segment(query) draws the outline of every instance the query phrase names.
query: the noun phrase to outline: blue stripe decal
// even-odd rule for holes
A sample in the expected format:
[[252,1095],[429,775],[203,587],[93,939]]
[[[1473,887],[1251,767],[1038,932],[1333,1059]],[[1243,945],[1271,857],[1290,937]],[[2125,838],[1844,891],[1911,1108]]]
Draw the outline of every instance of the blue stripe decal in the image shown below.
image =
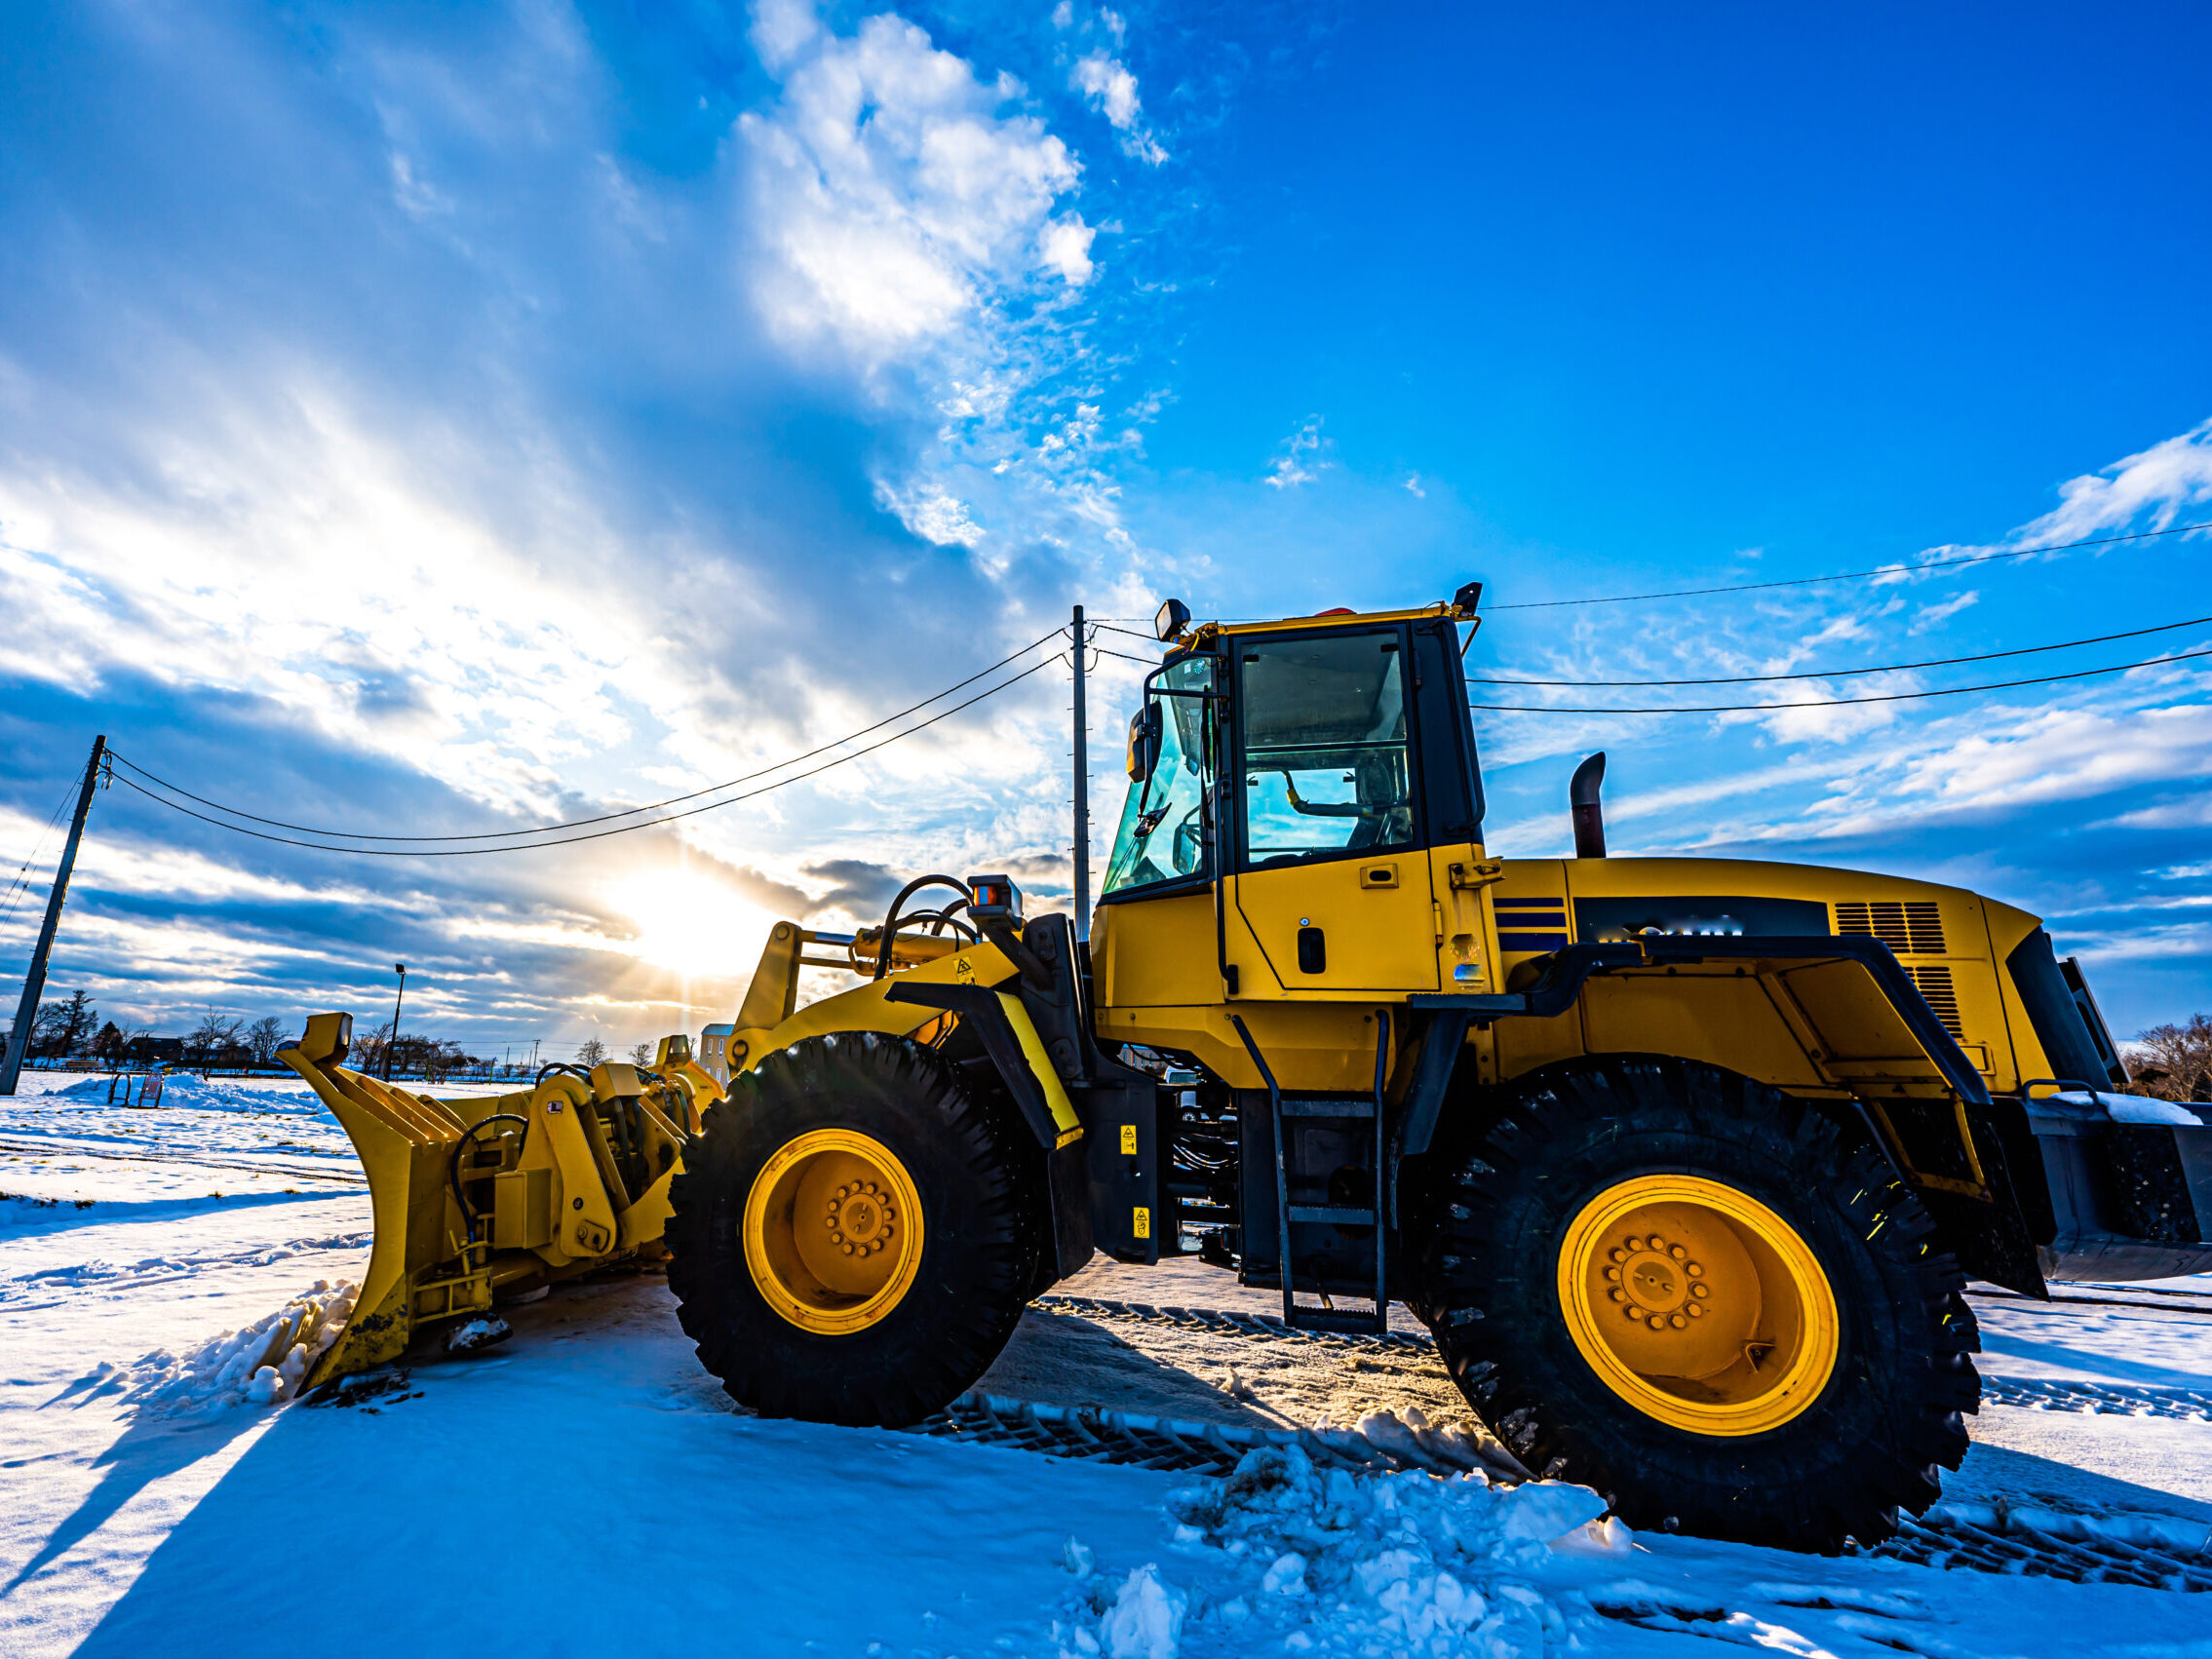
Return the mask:
[[1501,932],[1497,935],[1501,951],[1546,951],[1567,946],[1571,943],[1566,933]]
[[1496,907],[1523,909],[1538,908],[1564,910],[1566,906],[1566,900],[1555,898],[1510,898],[1500,897],[1495,902]]

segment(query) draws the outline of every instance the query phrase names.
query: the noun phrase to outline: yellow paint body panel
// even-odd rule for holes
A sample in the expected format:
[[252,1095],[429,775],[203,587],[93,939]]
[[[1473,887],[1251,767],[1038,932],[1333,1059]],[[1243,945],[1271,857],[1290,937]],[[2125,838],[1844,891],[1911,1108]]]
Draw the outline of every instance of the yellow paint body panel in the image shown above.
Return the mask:
[[[2001,963],[2037,920],[1962,889],[1865,872],[1760,861],[1635,858],[1491,861],[1478,843],[1362,861],[1356,857],[1229,878],[1230,907],[1218,944],[1211,890],[1101,905],[1091,940],[1100,1037],[1188,1053],[1240,1088],[1261,1082],[1226,1015],[1242,1014],[1285,1090],[1359,1091],[1373,1082],[1375,1010],[1420,990],[1517,991],[1557,947],[1629,934],[1582,923],[1583,915],[1623,914],[1665,924],[1707,900],[1794,902],[1788,926],[1768,924],[1756,907],[1738,904],[1733,933],[1872,933],[1885,940],[1996,1092],[2049,1072]],[[1863,968],[1848,961],[1716,962],[1595,976],[1574,1006],[1554,1019],[1508,1018],[1468,1035],[1482,1079],[1498,1082],[1582,1054],[1651,1053],[1700,1060],[1804,1094],[1946,1097],[1941,1073]],[[1303,918],[1327,927],[1330,971],[1287,991],[1275,964]],[[1398,887],[1361,887],[1367,863],[1397,865]],[[1222,945],[1240,980],[1236,996],[1224,995],[1217,952]]]
[[1041,1087],[1056,1132],[1056,1146],[1064,1146],[1082,1138],[1083,1128],[1030,1017],[1017,998],[1001,990],[996,997],[1018,1039],[1031,1072]]

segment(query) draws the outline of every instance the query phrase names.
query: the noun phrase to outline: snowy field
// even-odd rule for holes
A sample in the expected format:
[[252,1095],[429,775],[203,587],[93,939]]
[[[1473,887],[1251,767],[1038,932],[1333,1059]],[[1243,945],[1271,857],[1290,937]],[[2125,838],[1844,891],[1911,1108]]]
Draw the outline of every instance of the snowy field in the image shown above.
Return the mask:
[[[1828,1560],[1621,1529],[1579,1488],[1312,1471],[1297,1454],[1259,1453],[1230,1481],[1062,1460],[996,1446],[755,1419],[736,1411],[694,1362],[658,1276],[606,1277],[510,1310],[515,1339],[477,1358],[410,1360],[404,1381],[349,1407],[253,1404],[250,1364],[216,1379],[221,1357],[257,1362],[281,1314],[303,1339],[366,1264],[369,1204],[343,1135],[303,1088],[262,1082],[176,1088],[153,1110],[113,1106],[67,1075],[41,1075],[0,1112],[0,1654],[191,1654],[301,1642],[319,1654],[703,1654],[1203,1656],[1280,1653],[1706,1654],[1713,1640],[1799,1655],[2212,1657],[2212,1596],[1932,1567],[1879,1557]],[[2212,1282],[2069,1292],[2105,1306],[1978,1296],[1992,1397],[1945,1500],[1964,1515],[2028,1508],[2088,1532],[2194,1550],[2212,1524]],[[1131,1303],[1267,1312],[1272,1301],[1192,1263],[1146,1271],[1098,1264],[1033,1312],[982,1388],[995,1395],[1253,1428],[1354,1423],[1379,1410],[1447,1426],[1464,1414],[1451,1382],[1415,1343],[1379,1353],[1148,1316]]]

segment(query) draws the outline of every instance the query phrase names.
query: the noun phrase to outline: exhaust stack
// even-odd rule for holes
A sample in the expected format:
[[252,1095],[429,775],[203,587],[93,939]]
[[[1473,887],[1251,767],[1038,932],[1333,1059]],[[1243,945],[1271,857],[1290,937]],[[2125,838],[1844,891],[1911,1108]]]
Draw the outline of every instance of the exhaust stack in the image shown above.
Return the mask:
[[1576,858],[1605,858],[1607,854],[1600,795],[1606,762],[1604,751],[1588,755],[1578,766],[1571,779],[1570,797]]

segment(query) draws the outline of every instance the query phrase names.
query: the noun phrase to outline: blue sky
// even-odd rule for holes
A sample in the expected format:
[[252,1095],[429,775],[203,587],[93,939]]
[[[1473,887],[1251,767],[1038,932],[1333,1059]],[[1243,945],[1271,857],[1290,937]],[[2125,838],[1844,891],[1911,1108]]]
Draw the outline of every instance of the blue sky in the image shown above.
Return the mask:
[[[270,819],[393,833],[473,832],[591,815],[747,773],[869,724],[1048,633],[1074,602],[1128,617],[1176,592],[1203,616],[1425,601],[1475,576],[1497,605],[1806,575],[2212,521],[2212,376],[2201,8],[1700,9],[927,5],[893,12],[778,3],[729,8],[19,6],[0,28],[0,857],[15,873],[97,729],[152,773]],[[486,1048],[644,1038],[726,1012],[774,915],[869,916],[903,872],[1011,867],[1040,896],[1066,892],[1066,672],[1058,665],[921,736],[677,828],[503,858],[356,859],[238,838],[116,789],[99,797],[52,982],[138,1025],[381,1004],[403,958],[422,1028]],[[2046,914],[2125,1031],[2212,1004],[2212,712],[2196,663],[2066,685],[1861,709],[1715,716],[1481,715],[1497,852],[1566,850],[1565,777],[1584,752],[1606,748],[1614,850],[1809,859],[1957,880]],[[1837,669],[2041,644],[2207,612],[2200,535],[1921,575],[1652,603],[1494,611],[1468,658],[1476,674],[1621,679]],[[1133,665],[1105,658],[1095,724],[1104,823]],[[2212,643],[2202,628],[2031,662],[2083,668]],[[1807,684],[1830,695],[2013,677],[1954,669]],[[34,904],[0,922],[0,976],[20,971]]]

